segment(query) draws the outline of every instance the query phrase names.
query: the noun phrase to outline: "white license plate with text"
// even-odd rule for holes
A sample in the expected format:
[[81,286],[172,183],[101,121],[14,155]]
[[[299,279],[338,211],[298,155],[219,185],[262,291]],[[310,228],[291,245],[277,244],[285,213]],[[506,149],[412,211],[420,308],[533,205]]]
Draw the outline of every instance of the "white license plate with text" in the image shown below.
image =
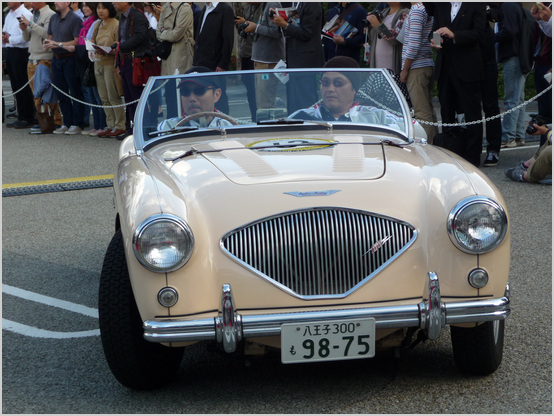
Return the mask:
[[328,321],[294,324],[285,324],[281,326],[281,353],[282,363],[333,361],[375,357],[375,320],[370,318],[336,321]]

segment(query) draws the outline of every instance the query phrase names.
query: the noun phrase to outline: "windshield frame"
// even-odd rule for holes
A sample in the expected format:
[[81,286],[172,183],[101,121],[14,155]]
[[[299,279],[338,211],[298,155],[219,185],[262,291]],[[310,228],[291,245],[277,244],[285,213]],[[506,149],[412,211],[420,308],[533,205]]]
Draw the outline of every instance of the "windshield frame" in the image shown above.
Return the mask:
[[[411,114],[407,103],[403,95],[389,72],[381,68],[297,68],[293,69],[285,68],[286,69],[233,71],[187,74],[182,74],[166,76],[150,77],[145,86],[139,102],[138,101],[133,126],[133,132],[135,147],[138,153],[144,152],[146,147],[151,148],[160,141],[167,141],[168,137],[162,135],[145,140],[144,136],[143,123],[147,98],[152,91],[156,81],[163,80],[180,79],[194,77],[216,76],[250,74],[285,73],[312,73],[317,72],[321,73],[328,72],[359,72],[370,73],[380,72],[389,83],[394,92],[401,107],[405,128],[405,132],[399,131],[383,126],[355,123],[333,122],[333,127],[339,129],[345,127],[346,125],[359,128],[368,128],[389,131],[409,142],[415,138],[415,131]],[[268,127],[263,125],[245,124],[246,125],[231,126],[227,128],[230,134],[233,129],[246,128],[263,128]],[[201,129],[193,131],[173,133],[168,136],[181,136],[185,134],[195,135],[195,133],[205,132],[205,130]],[[313,124],[310,125],[314,128],[321,128]],[[286,127],[278,125],[274,127]]]

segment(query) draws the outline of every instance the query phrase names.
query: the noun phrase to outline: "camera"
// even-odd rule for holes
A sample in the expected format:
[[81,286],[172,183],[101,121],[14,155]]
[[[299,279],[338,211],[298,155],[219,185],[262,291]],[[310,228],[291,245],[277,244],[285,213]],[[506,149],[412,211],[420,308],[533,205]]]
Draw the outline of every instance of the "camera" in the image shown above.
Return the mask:
[[272,19],[273,19],[276,14],[276,11],[274,10],[270,10],[269,14],[269,18]]
[[245,39],[246,39],[248,35],[249,34],[245,32],[245,30],[249,25],[248,21],[243,23],[238,25],[239,32],[239,36]]
[[[381,23],[383,18],[382,15],[383,14],[379,11],[373,11],[368,15],[373,15],[378,19],[379,23]],[[367,27],[369,27],[371,25],[368,19],[366,18],[367,19],[363,19],[363,24]]]
[[551,120],[550,119],[539,114],[531,114],[531,120],[529,123],[528,127],[526,129],[526,134],[531,135],[536,134],[537,130],[534,126],[534,124],[536,124],[540,126],[547,124],[549,124]]

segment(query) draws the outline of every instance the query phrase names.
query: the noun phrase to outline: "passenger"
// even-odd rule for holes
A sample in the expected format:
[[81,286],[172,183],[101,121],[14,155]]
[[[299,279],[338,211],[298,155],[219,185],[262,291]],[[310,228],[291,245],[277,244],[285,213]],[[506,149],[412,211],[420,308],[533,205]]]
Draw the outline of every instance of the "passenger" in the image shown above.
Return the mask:
[[[355,101],[356,94],[361,85],[360,72],[346,72],[330,71],[323,73],[320,88],[322,101],[307,109],[299,110],[289,116],[288,119],[338,121],[344,121],[356,123],[364,123],[385,125],[404,131],[404,120],[384,110],[371,106],[361,105]],[[325,64],[325,68],[360,68],[355,60],[348,57],[334,57]]]
[[[222,93],[217,77],[208,77],[188,78],[181,82],[178,86],[181,95],[182,117],[176,117],[163,121],[158,127],[158,131],[164,131],[175,127],[182,120],[188,116],[202,112],[213,112],[220,113],[215,107],[215,105],[221,97]],[[205,116],[190,121],[182,126],[218,127],[231,126],[232,124],[228,121],[219,117]],[[194,67],[186,72],[186,74],[212,72],[210,69],[203,67]]]

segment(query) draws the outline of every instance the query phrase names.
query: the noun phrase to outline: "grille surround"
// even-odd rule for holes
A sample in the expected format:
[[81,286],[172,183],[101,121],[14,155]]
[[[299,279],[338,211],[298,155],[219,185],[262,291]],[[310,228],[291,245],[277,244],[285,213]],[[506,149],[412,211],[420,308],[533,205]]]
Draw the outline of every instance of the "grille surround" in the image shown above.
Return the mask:
[[[417,230],[409,223],[383,215],[355,209],[328,207],[316,207],[285,212],[251,222],[228,232],[220,239],[220,247],[226,255],[250,271],[295,297],[306,300],[337,299],[345,298],[372,279],[410,247],[417,238]],[[384,243],[373,252],[372,247],[378,246],[379,241]]]

